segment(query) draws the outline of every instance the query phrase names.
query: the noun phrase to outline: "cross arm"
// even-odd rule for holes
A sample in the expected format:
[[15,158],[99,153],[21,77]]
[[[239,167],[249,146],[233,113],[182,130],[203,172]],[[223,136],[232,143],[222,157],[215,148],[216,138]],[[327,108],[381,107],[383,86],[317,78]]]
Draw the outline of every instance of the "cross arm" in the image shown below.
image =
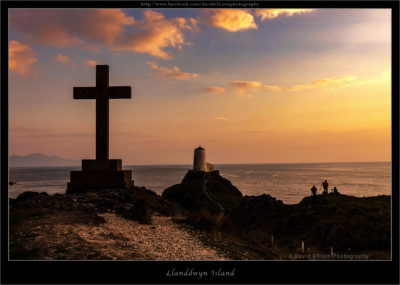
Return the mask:
[[111,87],[73,87],[73,99],[95,99],[99,98],[118,99],[131,99],[131,86],[115,86]]
[[97,95],[97,92],[96,87],[73,87],[73,98],[76,99],[96,99]]
[[130,99],[131,97],[131,86],[115,86],[111,87],[106,87],[106,93],[108,98],[111,99]]

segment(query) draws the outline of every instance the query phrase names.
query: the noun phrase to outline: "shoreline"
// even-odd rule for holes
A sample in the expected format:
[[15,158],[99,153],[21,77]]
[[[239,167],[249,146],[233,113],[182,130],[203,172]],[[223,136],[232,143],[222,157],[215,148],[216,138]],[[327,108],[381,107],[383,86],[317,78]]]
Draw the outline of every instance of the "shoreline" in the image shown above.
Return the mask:
[[[17,199],[10,199],[10,254],[12,260],[66,259],[71,260],[254,260],[282,260],[312,259],[312,254],[328,255],[330,247],[324,243],[335,242],[334,253],[351,256],[365,254],[374,260],[390,260],[390,248],[382,247],[375,242],[391,239],[386,233],[390,230],[390,204],[391,196],[387,195],[364,198],[341,195],[317,196],[321,203],[311,205],[311,197],[305,197],[300,203],[292,205],[284,204],[271,207],[276,199],[268,195],[254,196],[243,196],[243,202],[237,208],[227,211],[218,227],[213,223],[207,223],[192,220],[192,215],[176,203],[166,200],[150,190],[136,187],[129,194],[127,190],[113,189],[68,195],[26,192]],[[339,223],[347,223],[349,212],[353,217],[346,231],[355,231],[350,227],[359,224],[360,248],[352,246],[349,251],[345,245],[355,240],[343,236],[336,241],[329,241],[329,235],[339,236],[346,230]],[[367,237],[363,232],[378,224],[383,224]],[[363,209],[376,209],[364,219],[362,213]],[[312,215],[325,217],[325,221],[310,219]],[[306,241],[305,252],[301,252],[301,240]],[[182,250],[178,251],[171,244],[182,244]],[[196,249],[196,259],[187,249]],[[320,242],[312,236],[321,237],[327,242]],[[308,239],[301,233],[308,228]],[[203,216],[204,212],[192,213],[198,217]],[[148,224],[140,220],[143,216],[149,220]],[[337,216],[337,220],[330,217],[334,211]],[[376,220],[369,227],[368,221]],[[248,206],[253,208],[249,213]],[[212,220],[213,216],[205,215]],[[270,243],[272,234],[274,241]],[[166,234],[170,231],[176,234]],[[369,244],[373,246],[367,250]],[[147,251],[140,250],[147,247]],[[165,240],[163,234],[168,236]]]
[[[13,195],[11,197],[9,192],[9,199],[15,199],[21,194],[25,192],[30,192],[28,191],[40,193],[45,192],[49,195],[51,195],[53,196],[57,194],[60,195],[66,195],[66,190],[63,190],[63,192],[54,192],[48,193],[50,192],[42,191],[27,190],[19,193],[13,193]],[[388,196],[392,197],[392,195],[390,194],[381,194],[377,195],[367,196],[362,196],[346,195],[349,196],[357,198],[370,198],[382,196]],[[312,197],[312,195],[304,195],[306,196],[302,196],[302,198],[299,202],[295,203],[285,203],[285,205],[295,205],[301,202],[302,199],[306,197]],[[250,196],[248,197],[255,196],[266,195],[270,195],[270,193],[266,192],[258,195],[243,195],[246,196]],[[155,191],[154,191],[157,195],[162,196]],[[144,186],[138,186],[141,187],[146,187]]]
[[[21,186],[24,182],[20,183],[22,182],[17,183],[13,182],[16,183],[13,185],[9,185],[8,193],[9,199],[15,199],[22,193],[30,191],[39,193],[43,192],[47,192],[49,196],[50,195],[65,195],[66,193],[65,187],[63,186],[63,190],[57,191],[59,190],[52,191],[34,190],[31,189],[20,191],[16,193],[10,193],[10,189],[11,187],[15,187],[15,184],[19,185],[17,187]],[[380,194],[368,196],[364,196],[348,195],[353,197],[360,198],[368,198],[382,196],[392,196],[391,193],[389,194]],[[294,203],[290,203],[284,202],[286,206],[287,205],[295,205],[301,202],[302,199],[306,197],[310,197],[313,195],[309,194],[311,195],[305,195],[300,197],[298,202]],[[258,195],[249,195],[245,194],[244,196],[250,196],[248,197],[254,196],[267,195],[271,195],[271,193],[265,192]],[[160,191],[156,191],[152,190],[154,192],[161,197],[162,193],[157,193]],[[39,188],[42,186],[38,186],[34,188]],[[147,187],[145,186],[137,186],[140,187]],[[310,191],[304,191],[308,193]],[[62,181],[63,185],[67,182],[63,183]],[[329,194],[331,193],[330,191]],[[345,195],[347,194],[342,194]]]
[[[348,163],[341,166],[337,163],[320,167],[302,166],[291,166],[283,165],[275,168],[262,164],[254,167],[234,165],[221,170],[221,175],[227,178],[242,191],[243,195],[255,196],[264,194],[268,194],[289,204],[295,204],[300,202],[302,198],[311,194],[310,189],[313,183],[319,188],[319,180],[328,179],[330,185],[338,188],[339,192],[358,197],[367,197],[379,195],[391,195],[390,174],[390,164],[371,164],[353,165]],[[64,195],[66,186],[69,179],[69,169],[60,170],[47,168],[42,170],[11,170],[9,179],[18,183],[9,187],[9,197],[16,198],[15,190],[19,193],[26,191],[46,191],[50,194],[59,193]],[[180,183],[187,170],[187,167],[180,168],[157,166],[145,166],[133,172],[133,179],[138,187],[143,185],[161,195],[165,189],[175,184]],[[34,180],[46,180],[50,178],[56,181],[43,182],[31,182]],[[365,170],[372,179],[363,179]],[[30,182],[23,182],[29,180]]]

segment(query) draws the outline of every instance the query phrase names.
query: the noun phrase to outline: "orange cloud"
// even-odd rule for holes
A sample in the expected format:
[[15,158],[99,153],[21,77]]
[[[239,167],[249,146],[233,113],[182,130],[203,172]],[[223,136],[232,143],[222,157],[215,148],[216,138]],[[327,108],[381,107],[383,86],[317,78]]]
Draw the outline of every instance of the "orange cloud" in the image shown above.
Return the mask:
[[263,87],[262,85],[262,89],[274,91],[280,91],[284,89],[283,87],[277,86],[264,85]]
[[118,44],[119,45],[113,47],[113,50],[125,51],[132,51],[140,53],[145,53],[164,59],[170,59],[174,57],[163,49],[170,46],[181,50],[183,46],[189,44],[185,42],[183,30],[196,31],[197,29],[197,22],[195,19],[191,18],[187,20],[183,18],[176,18],[166,19],[163,14],[149,10],[144,11],[144,16],[142,20],[135,23],[134,27],[137,31],[123,37]]
[[112,46],[119,36],[125,32],[124,26],[134,25],[134,17],[127,17],[123,11],[119,9],[100,9],[96,10],[97,14],[93,21],[95,26],[101,25],[101,28],[97,26],[97,29],[90,32],[90,35],[98,40],[104,40],[108,45]]
[[170,59],[174,56],[163,49],[171,47],[181,50],[184,45],[188,45],[184,37],[184,31],[197,31],[197,20],[190,18],[165,18],[163,14],[149,10],[144,10],[142,19],[137,21],[132,17],[125,14],[121,9],[117,9],[57,10],[53,9],[39,10],[10,10],[10,26],[25,36],[33,43],[54,45],[60,47],[72,47],[76,46],[98,52],[101,47],[106,47],[114,51],[128,51],[147,54],[164,59]]
[[227,118],[223,117],[214,117],[214,119],[219,120],[230,122],[231,122],[231,120]]
[[232,85],[237,88],[260,88],[262,86],[261,82],[257,82],[241,81],[232,81],[231,84]]
[[53,58],[57,61],[63,63],[67,63],[65,64],[69,63],[69,59],[68,56],[60,55],[62,54],[58,54]]
[[181,72],[179,68],[175,66],[171,69],[170,69],[166,67],[162,67],[158,65],[154,62],[145,62],[150,65],[150,68],[157,71],[157,72],[152,73],[151,75],[158,78],[169,79],[182,79],[189,78],[198,77],[198,74],[187,73]]
[[10,26],[18,31],[35,43],[55,45],[59,47],[71,47],[80,45],[85,42],[92,41],[103,44],[112,45],[115,41],[125,30],[124,26],[131,25],[134,23],[133,17],[127,17],[123,11],[119,9],[100,9],[94,10],[90,9],[80,10],[54,9],[32,10],[25,9],[21,10],[10,10]]
[[257,29],[257,25],[255,24],[253,16],[248,12],[244,10],[228,9],[212,9],[210,10],[206,10],[201,17],[204,22],[209,25],[222,28],[229,31],[234,32],[251,29]]
[[98,63],[96,61],[92,60],[84,60],[84,63],[87,65],[92,66],[96,66]]
[[349,86],[349,83],[352,83],[356,81],[357,77],[355,76],[347,76],[347,77],[335,79],[327,79],[317,80],[307,83],[299,85],[296,85],[290,88],[289,89],[289,90],[296,91],[307,89],[312,89],[322,87],[345,87]]
[[[252,97],[254,92],[265,90],[278,92],[281,91],[297,91],[309,89],[322,88],[344,88],[352,86],[358,86],[373,83],[379,81],[370,79],[362,80],[358,80],[356,76],[347,76],[342,78],[332,79],[328,78],[326,79],[316,80],[303,84],[295,85],[291,87],[284,87],[273,85],[265,85],[261,82],[249,81],[231,81],[230,84],[233,87],[228,90],[236,93],[238,97]],[[217,87],[208,87],[202,89],[203,92],[208,93],[221,93],[226,92],[227,88]]]
[[278,86],[264,85],[260,82],[242,81],[231,81],[230,84],[234,86],[233,92],[234,91],[238,93],[238,97],[244,97],[242,96],[252,97],[252,95],[245,92],[250,91],[266,90],[275,91],[279,91],[283,90],[283,88]]
[[206,93],[224,93],[226,92],[226,88],[221,87],[217,87],[213,86],[214,87],[210,87],[202,88],[201,90]]
[[290,16],[297,14],[307,13],[312,11],[315,9],[258,9],[255,11],[255,15],[261,17],[262,21],[266,19],[273,19],[278,17],[282,15],[287,17]]
[[284,89],[283,87],[277,86],[267,85],[263,85],[262,82],[246,81],[231,81],[230,84],[232,88],[219,87],[213,86],[200,89],[205,93],[226,93],[224,92],[231,91],[237,93],[238,98],[239,97],[252,97],[252,94],[248,92],[252,92],[265,90],[274,91],[280,91]]
[[329,78],[325,79],[316,80],[306,83],[292,86],[288,88],[279,86],[271,85],[264,85],[260,82],[244,81],[232,81],[229,83],[233,86],[232,91],[238,93],[238,97],[242,97],[245,96],[249,97],[253,96],[248,92],[264,90],[277,91],[287,90],[292,91],[297,91],[309,89],[322,88],[344,88],[352,86],[358,86],[373,83],[378,81],[370,79],[362,80],[358,80],[358,76],[347,76],[342,78],[332,79]]
[[30,46],[21,43],[17,41],[9,41],[9,70],[21,74],[19,75],[24,75],[29,74],[32,70],[34,66],[37,61],[36,57],[36,53],[32,50]]

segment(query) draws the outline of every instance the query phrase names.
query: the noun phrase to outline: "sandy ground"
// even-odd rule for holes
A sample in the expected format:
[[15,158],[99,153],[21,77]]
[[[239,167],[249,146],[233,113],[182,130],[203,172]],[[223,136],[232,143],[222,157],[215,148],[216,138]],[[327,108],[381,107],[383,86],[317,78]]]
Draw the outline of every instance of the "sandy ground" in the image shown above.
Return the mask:
[[56,225],[60,229],[53,229],[58,232],[68,232],[79,237],[87,245],[101,252],[102,259],[123,260],[226,260],[226,258],[217,253],[214,249],[204,246],[201,241],[176,225],[170,217],[158,216],[152,216],[152,225],[141,224],[135,221],[125,219],[117,215],[110,213],[99,214],[107,221],[99,226],[77,225],[72,226],[60,224]]

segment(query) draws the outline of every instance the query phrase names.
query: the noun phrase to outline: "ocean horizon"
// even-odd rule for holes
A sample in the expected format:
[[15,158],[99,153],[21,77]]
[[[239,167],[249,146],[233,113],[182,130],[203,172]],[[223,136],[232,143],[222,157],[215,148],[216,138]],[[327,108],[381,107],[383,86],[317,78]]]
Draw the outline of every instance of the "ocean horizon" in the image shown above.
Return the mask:
[[[231,181],[244,195],[253,196],[268,194],[288,204],[294,204],[299,202],[305,197],[311,194],[310,189],[314,184],[321,194],[321,182],[328,179],[329,191],[335,187],[343,194],[359,197],[364,197],[382,195],[391,195],[391,179],[392,173],[391,162],[332,162],[322,163],[317,163],[267,163],[215,164],[215,168],[220,171],[221,176]],[[65,194],[66,186],[69,181],[69,172],[75,170],[80,170],[82,166],[59,166],[53,167],[9,167],[9,180],[17,184],[9,186],[9,198],[15,198],[24,191],[46,192],[51,195],[58,193]],[[122,168],[132,170],[132,176],[136,186],[141,187],[143,186],[161,195],[164,190],[173,185],[180,183],[188,170],[192,168],[192,164],[171,164],[169,165],[127,165]]]

